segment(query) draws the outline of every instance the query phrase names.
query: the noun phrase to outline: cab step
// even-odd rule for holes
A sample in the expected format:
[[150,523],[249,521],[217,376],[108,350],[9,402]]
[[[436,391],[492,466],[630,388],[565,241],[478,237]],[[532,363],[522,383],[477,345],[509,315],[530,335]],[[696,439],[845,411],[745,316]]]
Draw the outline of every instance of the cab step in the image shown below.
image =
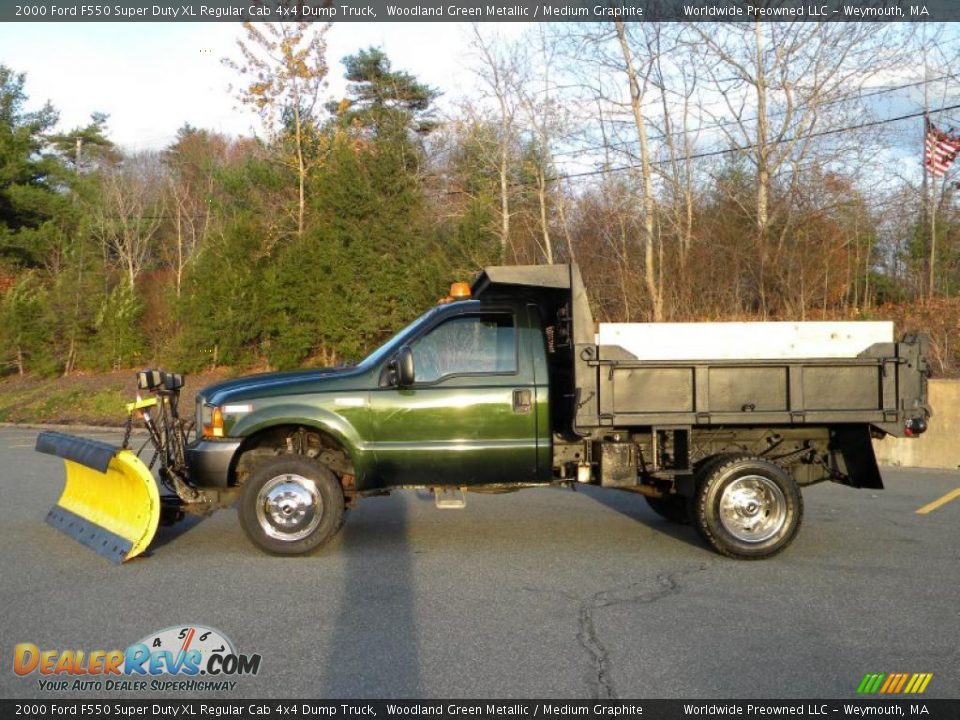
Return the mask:
[[435,488],[433,490],[435,500],[435,504],[438,509],[463,509],[466,505],[466,496],[463,488]]

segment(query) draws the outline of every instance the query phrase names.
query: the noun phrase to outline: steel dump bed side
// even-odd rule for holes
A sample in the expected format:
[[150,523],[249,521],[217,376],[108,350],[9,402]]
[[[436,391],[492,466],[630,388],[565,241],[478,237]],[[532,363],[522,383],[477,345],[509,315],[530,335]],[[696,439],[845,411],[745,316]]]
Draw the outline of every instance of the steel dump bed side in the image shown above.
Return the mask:
[[911,420],[925,418],[925,342],[921,336],[907,336],[902,342],[873,344],[856,358],[818,358],[779,360],[710,360],[640,361],[618,346],[598,346],[597,358],[584,361],[595,373],[597,420],[601,426],[674,425],[803,425],[868,424],[893,435],[904,435]]

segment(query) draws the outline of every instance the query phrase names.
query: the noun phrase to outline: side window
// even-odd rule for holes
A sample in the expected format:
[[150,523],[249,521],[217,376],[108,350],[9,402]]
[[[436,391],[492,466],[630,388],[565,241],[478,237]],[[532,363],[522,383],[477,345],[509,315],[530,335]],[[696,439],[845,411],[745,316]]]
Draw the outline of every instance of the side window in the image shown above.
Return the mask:
[[456,317],[446,321],[412,344],[416,382],[432,382],[449,375],[472,374],[513,373],[517,371],[516,335],[513,316],[504,312]]

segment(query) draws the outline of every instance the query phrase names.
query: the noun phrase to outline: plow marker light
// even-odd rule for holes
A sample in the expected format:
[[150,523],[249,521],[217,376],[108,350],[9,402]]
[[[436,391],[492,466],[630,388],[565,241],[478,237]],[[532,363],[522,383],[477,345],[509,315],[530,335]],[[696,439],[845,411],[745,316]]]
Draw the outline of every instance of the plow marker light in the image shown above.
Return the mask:
[[54,432],[41,432],[37,439],[35,450],[63,458],[66,472],[66,482],[60,499],[47,515],[48,523],[113,562],[120,563],[144,552],[154,537],[159,523],[161,503],[156,483],[151,472],[133,452],[102,442]]

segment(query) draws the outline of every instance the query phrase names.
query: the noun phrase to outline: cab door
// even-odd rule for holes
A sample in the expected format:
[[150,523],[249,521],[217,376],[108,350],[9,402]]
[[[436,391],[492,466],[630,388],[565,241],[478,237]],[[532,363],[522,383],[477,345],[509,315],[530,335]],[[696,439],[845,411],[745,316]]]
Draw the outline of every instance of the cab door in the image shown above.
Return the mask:
[[409,388],[383,387],[371,393],[376,473],[382,485],[449,485],[456,486],[533,481],[537,473],[537,433],[536,390],[529,352],[522,352],[517,309],[482,309],[472,302],[464,310],[445,316],[410,343],[413,358],[415,381]]

